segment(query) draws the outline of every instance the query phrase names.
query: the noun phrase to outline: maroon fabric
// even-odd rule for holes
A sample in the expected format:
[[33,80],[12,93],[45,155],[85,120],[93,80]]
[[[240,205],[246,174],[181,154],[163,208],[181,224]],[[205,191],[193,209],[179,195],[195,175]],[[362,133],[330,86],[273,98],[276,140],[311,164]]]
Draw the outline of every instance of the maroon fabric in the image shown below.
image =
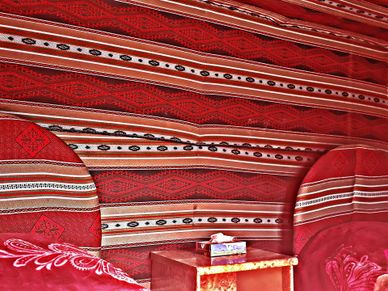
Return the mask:
[[[296,192],[300,183],[300,177],[275,176],[241,172],[233,172],[213,170],[197,169],[189,169],[185,170],[149,170],[146,175],[145,172],[140,170],[124,171],[91,171],[99,195],[100,203],[117,203],[130,202],[184,200],[189,199],[197,200],[204,199],[280,202],[293,202],[294,196],[291,194]],[[279,194],[274,196],[274,192]]]

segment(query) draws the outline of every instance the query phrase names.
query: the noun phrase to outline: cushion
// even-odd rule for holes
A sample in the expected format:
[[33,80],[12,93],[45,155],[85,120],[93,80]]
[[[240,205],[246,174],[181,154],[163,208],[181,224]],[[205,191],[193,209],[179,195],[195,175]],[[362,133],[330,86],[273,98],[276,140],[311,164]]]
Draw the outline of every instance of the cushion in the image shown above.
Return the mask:
[[29,233],[51,241],[65,242],[86,248],[90,251],[98,252],[101,246],[101,222],[99,205],[95,185],[86,167],[74,151],[55,135],[35,123],[14,116],[0,114],[0,121],[0,227],[0,233]]
[[28,237],[30,234],[20,235],[15,235],[13,239],[9,233],[5,235],[0,235],[0,289],[5,290],[75,290],[147,290],[137,283],[119,268],[114,267],[111,263],[90,254],[88,252],[68,243],[56,243],[44,242],[35,236],[30,237],[33,242],[19,237]]
[[304,179],[297,196],[294,214],[294,244],[295,252],[299,258],[299,264],[296,269],[295,276],[296,290],[334,291],[341,290],[374,291],[377,279],[387,273],[387,262],[385,256],[388,234],[388,154],[385,150],[362,145],[348,145],[339,147],[330,151],[319,159],[311,168]]

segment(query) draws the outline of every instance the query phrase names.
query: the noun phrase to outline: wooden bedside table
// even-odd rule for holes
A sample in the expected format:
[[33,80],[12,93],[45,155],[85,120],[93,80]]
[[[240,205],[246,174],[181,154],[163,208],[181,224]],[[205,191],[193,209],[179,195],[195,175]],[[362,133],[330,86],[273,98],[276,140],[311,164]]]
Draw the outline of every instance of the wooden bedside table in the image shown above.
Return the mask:
[[151,285],[152,291],[177,291],[222,290],[253,291],[251,290],[270,291],[289,291],[293,290],[293,266],[298,264],[297,258],[258,249],[249,249],[246,255],[215,257],[211,258],[207,256],[197,253],[188,251],[159,251],[151,253],[152,271],[152,278]]

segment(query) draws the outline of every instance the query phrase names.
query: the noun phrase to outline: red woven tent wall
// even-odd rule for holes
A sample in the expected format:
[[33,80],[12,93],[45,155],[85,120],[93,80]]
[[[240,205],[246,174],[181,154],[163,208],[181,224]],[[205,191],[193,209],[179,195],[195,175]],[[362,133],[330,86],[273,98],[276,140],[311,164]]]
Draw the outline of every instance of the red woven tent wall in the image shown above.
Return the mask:
[[0,4],[0,42],[1,91],[0,110],[31,120],[48,129],[67,143],[80,157],[92,173],[99,194],[102,214],[102,255],[138,279],[150,278],[149,252],[153,250],[192,248],[196,240],[205,239],[212,233],[220,231],[249,240],[251,245],[292,254],[292,214],[299,185],[311,165],[324,153],[340,145],[359,143],[384,149],[388,148],[387,88],[387,70],[386,57],[388,20],[384,1],[373,1],[351,4],[346,1],[272,1],[184,0],[176,1],[140,0],[24,1],[2,0]]

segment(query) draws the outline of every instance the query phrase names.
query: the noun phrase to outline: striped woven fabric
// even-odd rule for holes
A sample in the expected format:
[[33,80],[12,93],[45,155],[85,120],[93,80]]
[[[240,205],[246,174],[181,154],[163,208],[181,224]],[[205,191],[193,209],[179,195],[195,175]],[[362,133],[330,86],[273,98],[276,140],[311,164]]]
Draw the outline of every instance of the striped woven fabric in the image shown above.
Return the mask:
[[0,233],[28,233],[40,237],[46,241],[63,241],[78,245],[94,253],[98,253],[100,249],[101,238],[100,223],[100,213],[95,185],[87,169],[75,153],[54,135],[34,123],[9,115],[0,115],[1,149],[0,153]]
[[[46,0],[22,1],[0,0],[0,112],[20,117],[45,128],[65,142],[79,157],[89,170],[96,185],[102,214],[102,256],[128,272],[134,278],[147,280],[150,276],[149,252],[155,250],[194,248],[194,242],[219,231],[248,240],[253,246],[286,253],[293,253],[292,215],[298,188],[305,174],[324,153],[343,145],[361,144],[384,151],[388,150],[387,52],[387,8],[382,0],[358,1],[279,0],[275,1],[233,0]],[[298,201],[296,214],[322,201],[319,191],[315,200]],[[349,185],[344,184],[340,194],[346,202]],[[361,185],[374,185],[377,180],[368,180]],[[314,214],[305,221],[317,219]]]
[[343,290],[357,288],[365,290],[372,290],[377,277],[385,272],[387,265],[384,254],[388,235],[388,154],[386,150],[372,148],[364,145],[341,146],[324,155],[310,170],[304,179],[297,197],[294,215],[294,226],[295,252],[299,255],[300,265],[297,270],[297,290]]

